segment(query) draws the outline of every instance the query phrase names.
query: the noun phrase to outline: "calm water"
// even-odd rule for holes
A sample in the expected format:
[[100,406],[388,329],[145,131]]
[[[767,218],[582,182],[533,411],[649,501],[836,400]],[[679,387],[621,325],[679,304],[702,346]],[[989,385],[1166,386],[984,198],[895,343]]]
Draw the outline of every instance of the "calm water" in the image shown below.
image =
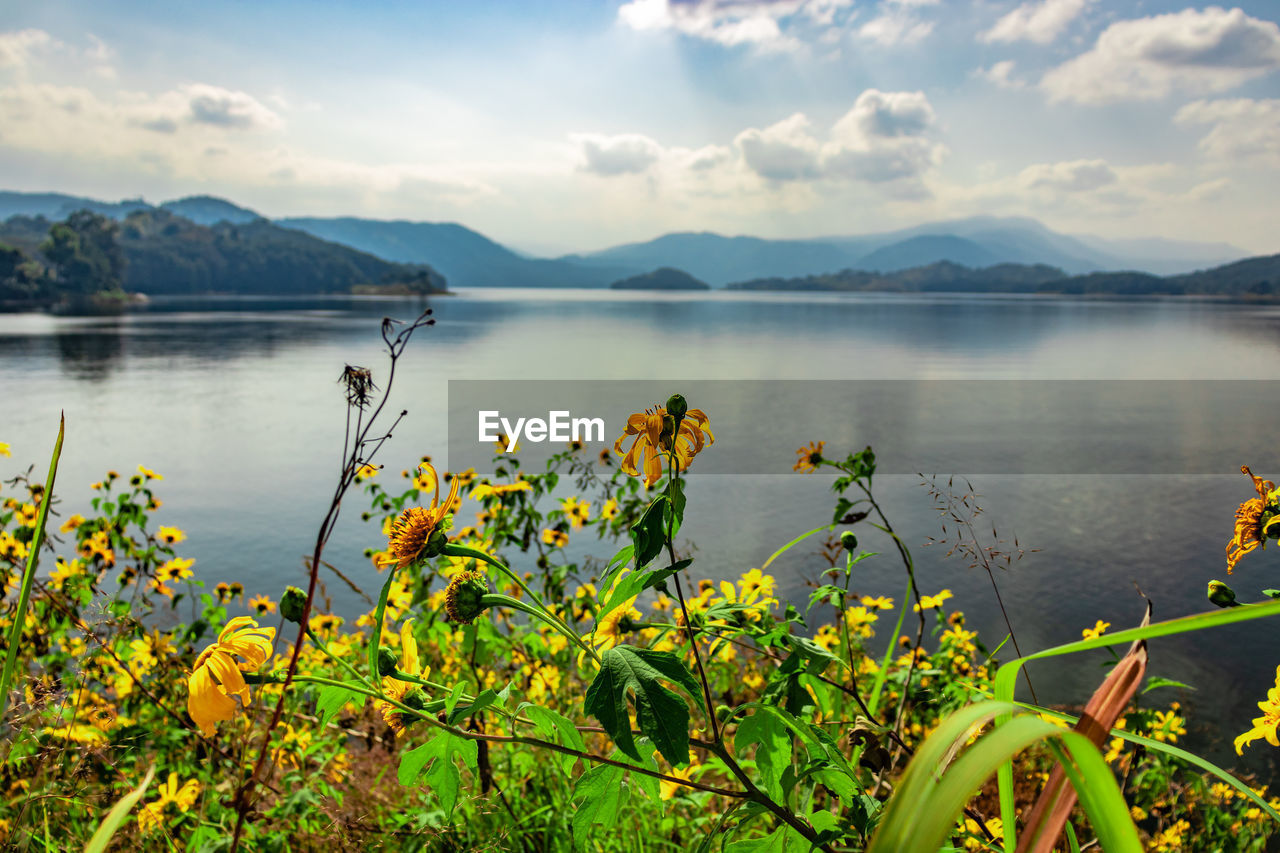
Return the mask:
[[[672,388],[696,379],[1123,379],[1280,380],[1280,310],[1182,301],[1106,302],[967,296],[684,294],[485,290],[436,301],[438,326],[420,333],[403,359],[392,405],[410,414],[379,458],[392,473],[445,450],[448,379],[670,379]],[[142,463],[162,473],[160,520],[189,532],[183,548],[207,584],[233,579],[272,597],[303,577],[302,561],[327,502],[341,447],[344,405],[336,379],[346,363],[385,369],[377,323],[382,316],[412,317],[415,302],[341,299],[157,304],[152,311],[108,320],[0,314],[0,439],[12,445],[13,459],[0,459],[0,478],[48,458],[61,408],[69,424],[59,484],[65,512],[87,510],[90,484],[111,467],[126,472]],[[1226,576],[1223,555],[1235,505],[1253,493],[1246,479],[1228,465],[1218,474],[1122,474],[988,475],[974,482],[985,510],[979,528],[1039,550],[997,577],[1024,652],[1075,639],[1099,617],[1122,627],[1137,622],[1143,606],[1134,585],[1154,599],[1157,620],[1205,609],[1206,580]],[[829,517],[831,497],[825,476],[695,477],[686,534],[696,546],[700,574],[728,578],[760,564],[776,547]],[[1243,732],[1280,663],[1280,622],[1155,641],[1150,672],[1189,682],[1199,689],[1182,697],[1197,720]],[[915,475],[877,478],[882,504],[915,552],[923,592],[949,588],[986,639],[997,642],[1004,634],[986,573],[923,542],[942,531],[926,490]],[[1182,441],[1187,452],[1248,428],[1250,435],[1271,436],[1255,408],[1246,418],[1230,408],[1168,426],[1162,441]],[[359,501],[352,502],[326,556],[358,584],[376,589],[375,575],[359,552],[378,541],[377,531],[358,521]],[[1055,669],[1031,670],[1042,701],[1082,701],[1102,675],[1098,659],[1085,657]],[[822,568],[814,542],[773,564],[784,594],[801,605]],[[1267,552],[1248,557],[1231,582],[1245,599],[1278,582],[1276,556]],[[901,596],[901,569],[888,556],[862,563],[859,592]],[[1246,462],[1270,475],[1280,474],[1280,442],[1262,440]],[[357,595],[329,576],[327,587],[337,611],[352,614],[364,606]],[[800,424],[805,413],[786,410],[759,415]],[[863,531],[864,546],[887,554],[892,546]],[[1280,414],[1263,395],[1261,410]]]

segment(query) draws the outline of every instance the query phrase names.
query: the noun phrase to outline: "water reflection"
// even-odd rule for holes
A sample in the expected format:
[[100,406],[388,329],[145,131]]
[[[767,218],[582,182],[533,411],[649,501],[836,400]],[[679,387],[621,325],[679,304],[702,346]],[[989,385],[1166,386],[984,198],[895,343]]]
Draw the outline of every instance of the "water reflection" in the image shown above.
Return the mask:
[[124,338],[119,321],[110,321],[90,326],[82,326],[59,332],[53,337],[62,371],[71,378],[95,382],[103,381],[119,365],[125,354]]

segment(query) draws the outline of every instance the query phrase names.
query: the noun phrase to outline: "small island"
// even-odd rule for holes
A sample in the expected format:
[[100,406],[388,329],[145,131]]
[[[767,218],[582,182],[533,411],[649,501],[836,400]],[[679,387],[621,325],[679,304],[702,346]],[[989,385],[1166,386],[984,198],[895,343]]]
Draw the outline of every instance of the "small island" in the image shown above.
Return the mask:
[[614,282],[610,285],[610,289],[632,290],[711,290],[710,285],[679,269],[668,267],[662,267],[648,273],[634,276]]

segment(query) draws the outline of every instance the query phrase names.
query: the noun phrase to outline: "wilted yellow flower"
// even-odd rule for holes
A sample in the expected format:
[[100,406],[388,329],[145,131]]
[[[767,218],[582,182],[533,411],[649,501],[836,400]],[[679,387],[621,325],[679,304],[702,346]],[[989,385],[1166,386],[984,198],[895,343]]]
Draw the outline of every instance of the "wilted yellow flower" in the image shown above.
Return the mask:
[[[1242,503],[1236,510],[1234,535],[1226,547],[1228,573],[1232,572],[1236,564],[1247,554],[1261,546],[1265,548],[1265,540],[1272,528],[1280,525],[1280,493],[1273,482],[1254,476],[1248,466],[1242,466],[1241,471],[1252,479],[1258,496]],[[1264,514],[1269,516],[1264,521]]]
[[807,447],[797,448],[796,453],[798,458],[793,467],[794,471],[805,473],[815,472],[823,460],[822,452],[826,443],[822,441],[815,442],[811,441]]
[[[689,409],[676,427],[669,423],[666,407],[657,406],[644,412],[630,415],[624,433],[615,441],[614,452],[622,456],[621,469],[631,476],[643,476],[646,487],[651,487],[662,477],[664,464],[669,456],[674,458],[676,470],[682,472],[688,468],[694,456],[702,450],[705,443],[714,443],[714,438],[707,415],[701,409]],[[630,447],[624,454],[622,444],[630,436],[635,436]]]
[[[470,494],[471,499],[479,501],[492,496],[503,496],[517,492],[532,490],[532,484],[522,479],[510,484],[494,484],[487,482],[477,484]],[[459,486],[465,485],[459,477],[454,482],[458,482]]]
[[926,609],[940,609],[945,601],[953,597],[950,590],[944,589],[936,595],[929,595],[921,596],[921,601],[912,608],[916,613]]
[[397,568],[403,568],[426,556],[433,536],[438,533],[443,537],[445,520],[456,507],[461,484],[458,478],[453,479],[447,498],[440,503],[439,479],[430,463],[423,463],[434,483],[435,492],[430,507],[407,507],[390,526],[387,553],[378,559],[379,565],[391,565]]
[[[417,644],[412,632],[412,618],[403,624],[401,630],[401,659],[399,670],[409,675],[425,678],[418,655]],[[413,718],[395,705],[380,699],[375,701],[375,707],[382,715],[385,722],[394,732],[397,737],[403,734],[408,724]],[[388,698],[398,702],[403,702],[409,693],[418,688],[417,684],[400,680],[392,676],[384,676],[382,680],[382,693]]]
[[197,659],[188,683],[189,690],[188,711],[204,735],[211,736],[216,732],[215,723],[233,718],[237,706],[231,696],[239,696],[243,704],[247,704],[251,698],[249,689],[242,676],[241,671],[257,671],[271,653],[275,628],[259,628],[255,620],[247,615],[229,620],[216,642],[205,649]]
[[1276,672],[1276,685],[1269,690],[1266,699],[1257,704],[1263,715],[1252,720],[1253,728],[1234,739],[1234,747],[1238,755],[1242,755],[1243,747],[1260,738],[1264,738],[1273,746],[1280,747],[1280,740],[1277,736],[1277,727],[1280,723],[1280,665]]

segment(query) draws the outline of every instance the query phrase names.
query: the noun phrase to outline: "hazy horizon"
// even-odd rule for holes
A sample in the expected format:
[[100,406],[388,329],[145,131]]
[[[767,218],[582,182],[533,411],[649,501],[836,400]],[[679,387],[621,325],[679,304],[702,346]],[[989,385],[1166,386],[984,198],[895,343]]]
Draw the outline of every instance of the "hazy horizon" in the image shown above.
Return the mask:
[[507,246],[542,256],[587,251],[686,230],[789,240],[870,233],[977,215],[1030,217],[1063,234],[1230,243],[1256,255],[1277,251],[1269,220],[1280,185],[1280,9],[1263,0],[1220,6],[1163,0],[644,0],[592,3],[387,6],[277,4],[158,10],[144,2],[101,5],[72,0],[15,7],[0,34],[0,185],[24,192],[60,192],[109,200],[214,194],[273,218],[338,215],[463,224]]

